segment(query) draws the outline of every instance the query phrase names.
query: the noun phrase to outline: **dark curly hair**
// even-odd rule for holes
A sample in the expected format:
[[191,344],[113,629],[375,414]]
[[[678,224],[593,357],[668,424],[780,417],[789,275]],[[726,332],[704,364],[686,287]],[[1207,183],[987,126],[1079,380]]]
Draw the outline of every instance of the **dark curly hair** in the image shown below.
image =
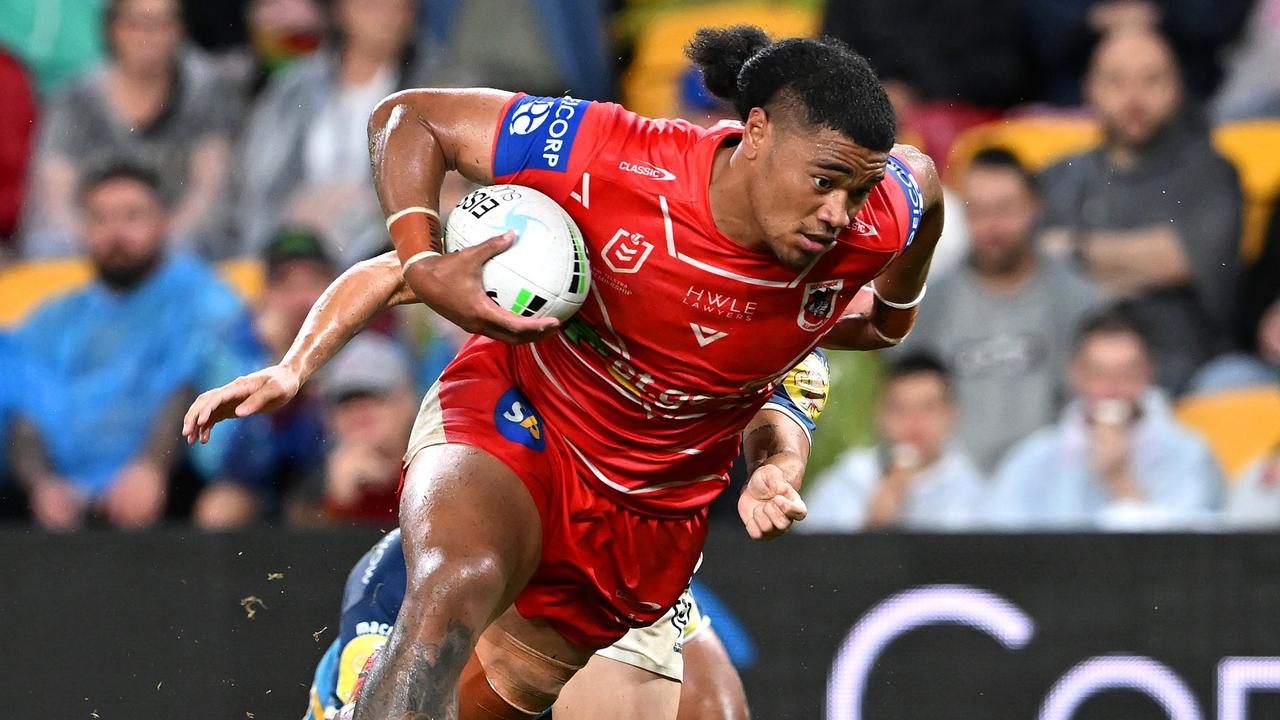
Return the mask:
[[844,43],[831,38],[817,40],[794,38],[773,42],[763,30],[755,26],[742,25],[723,29],[700,28],[685,49],[686,54],[702,71],[707,88],[715,95],[731,102],[744,121],[753,107],[766,107],[779,101],[799,103],[808,122],[836,130],[860,146],[877,151],[889,151],[895,142],[896,122],[892,106],[878,78],[866,60]]

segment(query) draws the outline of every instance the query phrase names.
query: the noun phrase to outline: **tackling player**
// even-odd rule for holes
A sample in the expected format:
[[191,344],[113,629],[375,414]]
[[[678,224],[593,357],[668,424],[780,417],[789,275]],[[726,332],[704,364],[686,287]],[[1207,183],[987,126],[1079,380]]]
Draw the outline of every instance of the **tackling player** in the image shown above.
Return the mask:
[[[739,512],[752,538],[781,534],[806,512],[797,493],[804,466],[771,437],[743,431],[786,372],[816,346],[865,350],[893,344],[910,330],[943,221],[938,176],[927,156],[894,142],[895,126],[887,96],[864,59],[839,42],[793,39],[773,43],[757,28],[700,31],[689,51],[713,92],[732,101],[744,122],[705,130],[684,122],[644,119],[616,105],[482,90],[411,90],[391,96],[377,107],[369,124],[375,181],[407,285],[418,298],[477,337],[468,342],[426,397],[410,443],[400,519],[409,577],[404,606],[356,707],[356,718],[529,718],[548,708],[592,652],[659,618],[674,604],[689,579],[705,538],[707,505],[723,487],[742,435],[748,458],[761,459],[739,501]],[[483,293],[479,267],[514,241],[510,233],[450,256],[439,256],[438,194],[448,169],[481,184],[505,182],[535,187],[561,204],[582,229],[593,269],[592,298],[568,324],[516,317],[496,307]],[[324,306],[310,336],[267,379],[294,389],[316,369],[306,354],[349,339],[356,329],[345,306]],[[183,427],[189,441],[207,438],[212,423],[232,414],[253,389],[243,386],[199,398]],[[875,300],[868,315],[844,312],[860,287],[874,280]]]
[[[671,611],[649,627],[631,630],[618,643],[599,651],[569,682],[552,708],[555,720],[620,720],[641,717],[657,720],[744,720],[749,717],[741,683],[708,619],[701,616],[691,593],[686,592]],[[360,676],[370,656],[380,650],[396,619],[405,590],[405,567],[398,529],[386,534],[352,569],[344,590],[339,639],[335,639],[316,667],[306,720],[349,719]]]

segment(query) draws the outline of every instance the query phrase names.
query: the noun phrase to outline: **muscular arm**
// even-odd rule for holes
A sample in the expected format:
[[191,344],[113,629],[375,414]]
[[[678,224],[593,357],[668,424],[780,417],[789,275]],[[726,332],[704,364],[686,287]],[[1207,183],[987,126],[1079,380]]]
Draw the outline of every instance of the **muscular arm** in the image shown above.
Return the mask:
[[279,364],[295,373],[301,386],[377,315],[396,305],[419,302],[402,278],[399,263],[392,251],[358,263],[339,276],[326,290],[312,308],[293,343]]
[[[873,282],[877,293],[886,301],[906,305],[917,299],[925,283],[929,267],[943,227],[943,196],[941,183],[934,163],[928,156],[911,146],[899,145],[892,152],[908,165],[920,185],[924,209],[920,224],[913,241],[906,251],[892,260],[888,266]],[[895,345],[884,338],[901,339],[910,331],[917,310],[895,310],[878,301],[873,303],[870,313],[853,311],[840,318],[821,343],[824,348],[846,350],[871,350]]]
[[491,159],[493,144],[493,130],[511,93],[485,89],[414,89],[393,94],[382,101],[372,113],[369,125],[369,140],[374,182],[384,213],[389,215],[409,207],[419,206],[438,209],[440,189],[447,171],[454,170],[473,182],[484,185],[493,183]]
[[258,371],[201,394],[188,410],[183,420],[182,434],[189,443],[207,442],[214,425],[223,420],[278,409],[294,397],[305,382],[378,314],[389,307],[418,301],[400,274],[400,263],[393,252],[354,265],[334,281],[312,308],[292,345],[279,364]]
[[738,501],[738,512],[750,537],[756,540],[768,540],[778,537],[807,515],[807,508],[798,494],[809,453],[809,437],[796,421],[779,410],[762,409],[753,418],[744,432],[744,452],[750,477]]
[[485,295],[480,279],[480,265],[509,247],[515,236],[509,232],[468,249],[441,257],[422,254],[444,251],[438,212],[441,187],[447,171],[454,170],[475,183],[493,183],[492,161],[494,130],[512,93],[483,89],[415,89],[391,95],[376,107],[369,122],[369,140],[374,182],[384,213],[395,221],[388,227],[408,286],[425,303],[462,329],[512,343],[534,341],[555,330],[559,323],[551,318],[523,318],[500,308]]
[[756,414],[743,432],[743,451],[749,476],[753,474],[763,465],[771,464],[782,470],[786,481],[798,491],[801,486],[810,451],[810,441],[807,434],[796,421],[782,411],[766,408]]

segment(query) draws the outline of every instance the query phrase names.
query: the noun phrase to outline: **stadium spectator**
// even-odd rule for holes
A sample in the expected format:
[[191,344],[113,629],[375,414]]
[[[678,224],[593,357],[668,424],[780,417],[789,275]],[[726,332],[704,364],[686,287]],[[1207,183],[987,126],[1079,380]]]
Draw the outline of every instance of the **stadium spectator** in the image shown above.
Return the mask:
[[270,362],[278,362],[282,358],[301,328],[312,307],[327,287],[337,277],[337,265],[325,249],[323,239],[314,231],[304,227],[288,226],[276,231],[261,257],[267,275],[262,297],[255,315],[255,338],[261,343],[262,353]]
[[1081,103],[1081,81],[1097,44],[1112,34],[1133,31],[1163,33],[1169,37],[1192,95],[1201,100],[1210,97],[1220,80],[1222,47],[1239,33],[1252,0],[1024,0],[1022,16],[1025,23],[1021,33],[1035,57],[1041,96],[1048,103],[1061,106],[1075,106]]
[[970,239],[970,249],[965,264],[931,282],[925,307],[908,339],[899,347],[901,352],[926,351],[939,357],[951,368],[959,417],[956,439],[981,468],[990,471],[1011,444],[1054,420],[1067,395],[1062,380],[1075,330],[1086,315],[1098,304],[1098,292],[1068,265],[1037,250],[1032,235],[1040,208],[1034,179],[1012,154],[1002,149],[988,149],[975,156],[960,179],[959,188]]
[[1068,376],[1077,396],[1056,425],[1040,430],[1013,447],[995,475],[986,519],[1004,528],[1134,530],[1190,527],[1218,508],[1221,481],[1219,468],[1205,442],[1175,421],[1165,395],[1152,384],[1153,369],[1149,351],[1139,328],[1118,311],[1111,311],[1088,320],[1079,331]]
[[851,449],[814,482],[812,491],[807,493],[808,517],[796,527],[810,532],[853,532],[894,527],[915,530],[953,530],[966,528],[973,520],[973,513],[984,489],[980,473],[966,455],[950,442],[956,416],[954,392],[947,369],[936,359],[927,355],[907,355],[896,360],[889,369],[876,413],[881,440],[878,447]]
[[327,29],[327,18],[319,0],[238,0],[233,4],[207,3],[186,6],[189,13],[200,13],[188,16],[193,36],[199,32],[204,35],[221,70],[240,88],[242,97],[252,100],[258,96],[270,80],[317,50],[322,43]]
[[75,189],[86,167],[111,157],[129,157],[158,169],[165,203],[173,208],[170,234],[175,245],[217,255],[225,244],[223,224],[224,198],[231,140],[238,111],[235,94],[204,58],[182,49],[183,29],[178,0],[109,0],[106,9],[106,34],[110,57],[106,63],[69,86],[53,100],[42,123],[34,162],[35,172],[24,218],[24,253],[30,256],[66,255],[78,251]]
[[37,106],[24,67],[16,58],[0,48],[0,97],[5,98],[5,109],[0,114],[0,266],[5,265],[6,257],[13,254],[15,240],[28,174],[28,166],[37,113]]
[[1243,38],[1231,52],[1227,73],[1213,101],[1214,119],[1218,122],[1265,117],[1280,117],[1280,75],[1275,71],[1280,65],[1280,0],[1258,0],[1250,15]]
[[[968,128],[998,119],[1003,109],[1028,100],[1027,54],[1018,31],[1017,0],[995,0],[983,4],[981,12],[975,12],[971,0],[834,0],[827,4],[824,21],[826,32],[845,41],[867,57],[882,80],[896,114],[900,142],[916,146],[943,164],[956,137]],[[939,245],[944,261],[959,259],[944,253],[949,246],[946,238]]]
[[17,477],[27,491],[36,521],[49,528],[70,529],[83,524],[91,513],[116,526],[135,528],[155,523],[164,512],[171,471],[185,458],[176,428],[196,388],[227,381],[246,368],[226,367],[227,376],[211,371],[209,360],[219,344],[247,319],[243,305],[206,264],[192,257],[171,251],[166,229],[170,218],[156,173],[136,166],[115,163],[87,173],[78,194],[84,220],[84,245],[96,275],[91,285],[43,305],[18,332],[15,339],[28,356],[40,383],[23,405],[13,450]]
[[370,110],[386,95],[405,87],[455,84],[462,78],[438,47],[414,42],[415,0],[336,0],[332,7],[333,38],[325,47],[272,78],[258,99],[238,152],[235,209],[242,254],[258,254],[281,223],[303,223],[317,228],[329,244],[329,253],[344,267],[374,254],[388,242],[369,174],[367,127]]
[[1045,243],[1076,253],[1090,277],[1113,298],[1131,299],[1136,319],[1149,334],[1158,385],[1180,394],[1197,367],[1227,346],[1232,304],[1236,293],[1241,225],[1241,193],[1234,168],[1212,148],[1207,130],[1191,120],[1183,108],[1182,93],[1171,48],[1162,38],[1148,32],[1132,31],[1112,35],[1098,46],[1087,82],[1090,105],[1103,125],[1105,139],[1101,147],[1064,159],[1043,174]]
[[365,333],[351,342],[335,358],[318,383],[325,406],[328,448],[323,472],[291,498],[290,516],[298,523],[322,519],[329,522],[367,522],[393,528],[397,522],[398,494],[402,458],[418,406],[418,396],[407,359],[398,344],[376,333]]
[[979,12],[969,0],[832,0],[827,3],[823,31],[846,42],[866,56],[881,77],[890,82],[901,82],[922,99],[1006,109],[1027,99],[1027,53],[1020,34],[1017,0],[999,0],[983,3]]
[[249,92],[254,97],[264,88],[269,79],[285,71],[299,60],[308,56],[318,49],[322,43],[327,24],[323,9],[316,0],[251,0],[247,12],[249,39],[254,69],[250,75]]
[[1235,352],[1218,357],[1209,363],[1198,372],[1191,383],[1191,394],[1201,394],[1249,388],[1275,386],[1280,380],[1280,297],[1263,314],[1257,325],[1255,336],[1245,351]]
[[425,326],[428,331],[422,344],[422,351],[416,372],[420,388],[428,388],[437,381],[447,365],[457,354],[462,345],[469,339],[470,335],[457,326],[432,311],[426,315]]
[[1280,527],[1280,447],[1277,447],[1250,465],[1237,477],[1228,494],[1223,513],[1224,524],[1231,528],[1244,529],[1274,529]]
[[1257,333],[1262,317],[1280,298],[1280,195],[1269,210],[1270,221],[1260,255],[1245,270],[1242,277],[1235,315],[1235,325],[1236,345],[1247,352],[1256,349]]
[[1180,419],[1197,429],[1215,451],[1219,462],[1226,473],[1239,476],[1246,466],[1280,443],[1280,298],[1259,320],[1250,348],[1219,356],[1201,369],[1193,379],[1190,391],[1177,407]]
[[106,0],[82,0],[75,2],[43,2],[39,0],[26,0],[0,3],[0,44],[20,59],[30,71],[41,98],[50,98],[68,82],[76,78],[99,62],[102,55],[102,15]]
[[0,332],[0,520],[25,516],[25,503],[13,480],[10,459],[11,429],[30,382],[23,354],[17,344],[8,333]]
[[470,80],[479,85],[554,97],[568,93],[580,98],[605,99],[610,98],[613,66],[610,50],[607,3],[591,0],[438,0],[424,4],[425,35],[447,48],[449,56],[475,76]]
[[[194,521],[203,528],[225,528],[242,525],[265,515],[272,518],[279,510],[279,499],[322,468],[324,456],[324,428],[323,407],[312,386],[308,385],[286,406],[273,413],[239,420],[228,429],[232,437],[226,442],[227,456],[222,459],[219,481],[204,489],[194,508]],[[313,232],[301,227],[286,227],[277,232],[264,252],[265,286],[251,323],[238,328],[238,335],[227,342],[229,359],[240,367],[260,367],[281,360],[301,329],[310,310],[336,275],[335,265],[324,249],[323,241]]]

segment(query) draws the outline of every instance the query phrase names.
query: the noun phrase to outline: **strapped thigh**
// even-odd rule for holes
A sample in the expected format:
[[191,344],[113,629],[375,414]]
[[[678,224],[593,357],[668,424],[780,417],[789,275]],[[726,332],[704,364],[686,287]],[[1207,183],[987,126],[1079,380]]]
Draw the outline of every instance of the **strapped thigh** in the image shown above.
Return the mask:
[[530,646],[509,632],[500,620],[490,625],[479,638],[475,651],[490,686],[496,694],[513,707],[531,715],[537,715],[553,705],[564,686],[586,663],[590,656],[586,654],[578,664],[552,657]]

